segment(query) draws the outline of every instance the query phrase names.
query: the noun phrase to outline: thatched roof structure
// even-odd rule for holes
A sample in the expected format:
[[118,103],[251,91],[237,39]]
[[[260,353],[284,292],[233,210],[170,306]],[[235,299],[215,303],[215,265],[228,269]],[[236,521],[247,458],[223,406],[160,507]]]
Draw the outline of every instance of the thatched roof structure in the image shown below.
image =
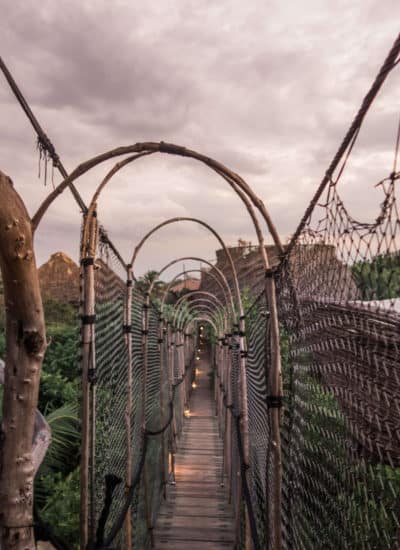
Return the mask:
[[67,302],[75,305],[79,303],[79,267],[68,255],[63,252],[57,252],[52,254],[49,260],[39,268],[39,278],[43,299],[49,298],[62,302]]

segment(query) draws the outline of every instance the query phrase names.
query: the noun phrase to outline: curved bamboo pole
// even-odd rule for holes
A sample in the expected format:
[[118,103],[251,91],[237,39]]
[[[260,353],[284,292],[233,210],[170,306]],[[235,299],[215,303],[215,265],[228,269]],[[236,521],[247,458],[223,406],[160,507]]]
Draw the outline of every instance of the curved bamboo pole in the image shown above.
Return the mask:
[[[244,192],[253,204],[258,209],[267,225],[278,249],[282,254],[283,248],[275,227],[264,204],[243,179],[220,163],[196,152],[177,145],[161,143],[142,143],[118,148],[93,158],[77,167],[41,204],[32,221],[32,228],[36,228],[46,210],[59,194],[79,177],[95,166],[109,159],[134,153],[129,159],[125,159],[117,165],[100,185],[90,205],[87,218],[92,218],[97,198],[106,184],[119,169],[140,157],[158,152],[177,155],[185,157],[189,157],[202,162],[221,175],[243,199]],[[267,279],[266,290],[271,307],[271,321],[272,365],[269,379],[270,395],[281,396],[282,391],[280,363],[279,340],[279,327],[277,317],[275,286],[274,281]],[[279,471],[280,467],[280,455],[279,426],[280,416],[279,411],[271,410],[271,416],[272,430],[276,435],[273,447],[276,451],[276,463]],[[280,516],[280,475],[275,475],[277,486],[276,493],[278,497],[276,501],[276,507]],[[243,409],[247,409],[247,392],[243,386]],[[241,364],[243,384],[246,385],[244,360]],[[240,322],[240,334],[244,334],[244,317]],[[265,248],[259,240],[262,257],[266,255]],[[240,340],[240,348],[244,351],[245,344],[241,335]],[[277,539],[281,536],[278,533],[275,539],[278,549],[282,543]],[[248,436],[247,430],[244,429],[244,441]],[[253,215],[253,222],[257,230],[258,225]],[[276,529],[280,531],[280,519]],[[86,235],[87,227],[85,224],[84,232]],[[242,310],[239,318],[243,317]],[[239,189],[243,194],[239,194]]]
[[207,291],[199,290],[195,290],[184,294],[184,295],[179,298],[175,304],[174,303],[175,308],[178,307],[186,298],[186,300],[194,296],[202,295],[214,300],[221,308],[228,307],[226,308],[230,307],[228,302],[225,306],[220,299],[211,293]]
[[132,267],[134,264],[138,254],[145,243],[152,235],[160,229],[164,227],[173,223],[178,223],[183,221],[187,221],[195,223],[201,225],[214,235],[223,249],[228,259],[232,272],[232,273],[235,278],[235,268],[233,264],[232,258],[228,248],[227,247],[217,231],[210,225],[202,220],[192,217],[175,217],[164,221],[151,229],[142,239],[135,248],[133,254],[131,261]]
[[[155,227],[147,233],[135,248],[133,253],[131,262],[128,267],[133,276],[134,264],[138,254],[148,238],[161,228],[172,223],[184,221],[190,221],[201,225],[211,232],[217,239],[220,244],[223,248],[230,265],[232,271],[232,275],[235,285],[236,295],[241,312],[242,310],[241,298],[236,271],[229,251],[219,234],[207,223],[195,218],[185,217],[168,219]],[[146,395],[147,371],[148,321],[148,309],[150,305],[150,296],[154,286],[155,279],[151,284],[149,289],[145,296],[143,330],[143,339],[142,339],[144,363],[143,368],[143,394],[142,398],[143,406],[143,429],[145,429],[146,423],[145,411]],[[150,509],[148,501],[147,478],[147,471],[144,471],[145,485],[146,515],[148,519],[147,521],[150,534],[152,534],[152,513]],[[106,182],[102,184],[93,198],[91,203],[95,204],[100,193]],[[127,536],[130,533],[128,525],[127,527]]]
[[198,311],[202,309],[205,309],[209,311],[215,319],[217,325],[220,329],[218,332],[219,336],[223,328],[225,328],[225,320],[218,319],[218,312],[215,308],[215,304],[210,301],[206,304],[204,297],[188,305],[189,309],[187,310],[181,308],[178,312],[178,318],[175,320],[177,321],[175,326],[177,331],[181,331],[183,322],[185,318],[193,311]]
[[[240,187],[236,187],[236,191],[245,205],[253,222],[259,244],[259,249],[266,275],[265,286],[265,292],[270,313],[270,340],[271,366],[269,372],[267,363],[265,371],[268,395],[277,397],[278,402],[283,399],[283,389],[279,323],[275,280],[272,275],[271,267],[266,249],[262,232],[252,205],[247,196]],[[272,508],[271,516],[266,518],[267,529],[271,529],[275,550],[281,550],[282,544],[282,451],[280,427],[281,423],[281,411],[279,407],[269,407],[269,416],[272,439],[270,443],[273,459],[272,493],[269,497],[270,504],[267,508]],[[284,254],[284,249],[279,239],[274,238],[275,244],[280,254]],[[219,173],[225,180],[230,177],[224,173]],[[268,327],[266,322],[266,341],[268,341]]]
[[[142,326],[142,338],[143,360],[142,412],[142,425],[144,431],[146,428],[146,391],[147,381],[148,359],[148,341],[149,319],[148,313],[150,305],[150,297],[156,281],[159,278],[160,272],[157,277],[152,281],[148,290],[145,294],[145,301],[143,305]],[[144,475],[145,503],[146,515],[146,520],[149,532],[150,532],[151,544],[153,547],[154,543],[152,534],[153,526],[153,521],[152,512],[149,500],[148,479],[147,472],[145,468]],[[182,394],[182,403],[186,397]],[[131,264],[129,268],[133,269],[133,264]],[[181,391],[184,392],[183,385]]]
[[[190,320],[194,312],[197,316],[202,313],[209,313],[211,319],[215,319],[215,327],[216,325],[215,333],[217,338],[220,339],[223,335],[227,333],[227,322],[225,316],[219,317],[220,311],[215,306],[215,302],[203,297],[201,297],[189,302],[187,311],[183,306],[187,303],[182,301],[182,302],[174,317],[178,314],[178,319],[174,319],[173,323],[177,328],[178,338],[182,333],[186,334],[183,329],[186,319]],[[220,396],[215,393],[214,397],[216,402],[218,403],[217,409],[217,413],[219,412],[221,401]],[[218,376],[220,376],[223,365],[217,365],[218,371]],[[187,391],[187,399],[189,394]]]
[[[132,319],[132,293],[133,275],[131,267],[127,266],[127,276],[124,301],[124,322],[127,329],[125,336],[125,343],[127,351],[127,361],[128,365],[127,380],[127,401],[125,413],[125,425],[126,431],[127,453],[126,476],[126,492],[128,492],[132,481],[132,465],[133,461],[132,438],[132,413],[133,403],[132,399],[133,383],[133,358],[132,335],[130,330]],[[126,550],[131,550],[132,546],[132,532],[131,507],[129,507],[125,519],[125,546]]]
[[213,269],[214,269],[220,278],[224,283],[225,287],[230,290],[229,291],[230,305],[232,312],[233,317],[236,318],[237,316],[234,303],[232,292],[229,285],[228,281],[223,272],[213,264],[207,260],[203,258],[195,256],[186,256],[179,258],[170,262],[165,266],[158,273],[158,279],[162,274],[163,272],[177,263],[185,261],[197,261],[201,263],[204,263]]
[[[240,386],[239,390],[241,398],[240,403],[241,431],[242,432],[244,461],[245,465],[249,466],[249,444],[248,403],[246,365],[246,356],[245,323],[245,319],[236,270],[231,257],[229,253],[228,257],[234,278],[233,277],[235,295],[239,309],[238,324],[238,336],[240,356]],[[159,278],[162,273],[177,261],[183,261],[180,259],[171,262],[162,268],[152,282],[151,282],[148,295],[150,294],[155,283]],[[246,550],[250,550],[251,541],[248,517],[246,513]],[[237,507],[237,514],[240,514],[240,507]],[[223,244],[222,239],[220,244]],[[150,298],[147,295],[147,300]]]
[[[192,301],[188,304],[188,309],[184,308],[186,302],[182,301],[176,312],[178,319],[174,318],[171,325],[177,327],[174,333],[175,339],[175,343],[176,349],[183,350],[183,355],[182,359],[185,366],[181,373],[185,378],[185,384],[186,390],[184,394],[185,403],[189,400],[190,386],[185,375],[187,366],[185,363],[184,346],[185,341],[184,339],[186,334],[182,327],[185,321],[185,318],[191,318],[194,311],[196,315],[202,312],[208,312],[211,318],[215,319],[216,325],[220,327],[217,333],[218,337],[221,337],[225,323],[225,318],[219,318],[220,311],[216,308],[216,303],[203,297]],[[200,303],[193,303],[195,302],[202,302]]]
[[[161,301],[160,310],[162,313],[165,302],[165,300],[169,293],[171,288],[176,280],[183,275],[194,272],[203,273],[202,269],[189,269],[181,272],[176,275],[168,284],[164,292]],[[221,282],[215,275],[210,272],[207,272],[207,276],[211,276],[220,288],[224,296],[225,302],[229,304],[227,296],[226,290]]]
[[[82,342],[82,402],[81,406],[82,424],[82,444],[80,466],[80,539],[82,548],[86,547],[89,537],[93,539],[95,527],[93,513],[94,509],[93,502],[93,468],[91,468],[91,477],[89,481],[89,463],[94,451],[94,427],[90,422],[91,418],[90,409],[94,402],[94,388],[89,380],[95,366],[95,325],[91,323],[86,323],[81,326]],[[88,319],[93,318],[95,313],[95,289],[94,260],[97,248],[98,232],[97,219],[93,216],[91,220],[89,235],[89,244],[81,258],[81,274],[83,279],[82,292],[82,315]],[[89,503],[91,513],[89,514]]]
[[218,329],[213,320],[206,316],[200,315],[197,316],[189,320],[188,321],[186,325],[184,326],[184,330],[187,330],[187,327],[189,327],[191,323],[198,321],[205,322],[209,323],[217,333],[218,331]]
[[224,252],[227,258],[232,274],[237,303],[241,312],[240,315],[243,315],[239,284],[236,271],[230,251],[217,231],[207,223],[199,219],[191,217],[174,217],[176,218],[171,218],[161,223],[154,227],[146,234],[135,248],[132,257],[130,265],[133,267],[137,258],[138,254],[148,238],[160,229],[173,223],[178,223],[184,221],[189,221],[202,226],[212,233],[218,241]]
[[[180,298],[174,305],[174,316],[172,321],[174,325],[175,322],[177,311],[179,311],[180,305],[194,296],[197,298],[199,296],[205,296],[209,299],[201,298],[204,300],[214,304],[218,304],[223,311],[224,307],[223,303],[216,297],[212,294],[208,292],[204,291],[194,291],[181,296]],[[197,301],[196,298],[195,300],[191,300],[191,304]],[[211,298],[215,300],[215,302],[212,302]]]
[[[211,276],[221,289],[224,295],[225,300],[229,305],[232,316],[235,317],[235,311],[233,303],[233,298],[231,290],[229,286],[230,285],[226,286],[227,282],[226,278],[221,277],[221,271],[217,268],[210,262],[205,260],[200,260],[208,265],[210,269],[207,273],[207,277]],[[185,273],[189,273],[193,271],[203,273],[203,269],[189,269],[182,272],[176,276],[172,280],[168,285],[163,295],[160,308],[162,313],[164,308],[165,300],[172,284],[175,279],[179,276]],[[213,270],[215,271],[216,275],[213,274]]]
[[220,175],[222,174],[226,176],[225,180],[236,190],[230,182],[236,183],[236,188],[240,188],[249,198],[252,203],[260,212],[266,223],[275,243],[280,246],[280,239],[275,227],[263,202],[253,191],[246,181],[237,174],[229,169],[221,163],[197,152],[178,145],[162,142],[143,142],[131,145],[119,147],[92,158],[87,161],[82,163],[47,196],[40,206],[32,219],[32,224],[34,231],[44,214],[53,201],[69,186],[77,179],[94,167],[110,159],[126,155],[132,155],[129,159],[125,159],[113,167],[111,171],[101,183],[96,192],[88,209],[88,216],[91,217],[92,213],[92,206],[96,201],[102,190],[115,173],[124,166],[144,156],[156,153],[163,153],[186,157],[199,161],[206,165]]
[[[133,267],[138,254],[141,249],[148,238],[158,230],[167,225],[183,221],[190,221],[201,225],[213,234],[223,248],[231,269],[237,301],[241,318],[243,315],[243,309],[236,270],[231,256],[229,251],[219,234],[207,223],[195,218],[182,218],[173,218],[165,221],[155,227],[147,233],[135,248],[133,254],[131,262],[129,265],[133,273]],[[148,325],[148,310],[150,306],[150,297],[156,281],[159,277],[163,269],[151,283],[149,288],[145,295],[144,313],[143,320],[143,337],[142,341],[143,349],[143,428],[144,430],[146,423],[145,412],[147,374],[147,369]],[[148,528],[152,535],[152,511],[149,509],[146,471],[144,472],[145,486],[146,513]],[[106,183],[102,183],[93,197],[91,205],[96,203],[98,197],[102,189]],[[247,411],[247,391],[243,398],[246,402],[243,406],[243,410]],[[244,438],[244,447],[248,449],[249,442],[245,440],[246,435]],[[243,376],[245,379],[245,373],[243,370]],[[151,538],[152,546],[154,540]],[[248,428],[246,431],[248,438]],[[90,215],[90,205],[89,210]]]
[[[215,302],[204,297],[200,297],[189,302],[188,307],[192,309],[187,310],[182,307],[186,302],[182,301],[178,310],[178,319],[173,321],[177,326],[178,338],[182,333],[186,334],[182,327],[186,321],[185,317],[190,319],[195,311],[196,315],[209,312],[211,318],[216,317],[216,323],[215,334],[219,341],[227,331],[227,321],[226,316],[222,315],[222,318],[219,318],[220,310],[215,307]],[[220,414],[222,403],[222,394],[220,390],[220,385],[215,385],[214,390],[214,398],[217,405],[216,413],[221,421]],[[218,376],[222,382],[223,377],[224,365],[217,362],[216,364]],[[187,400],[189,396],[189,388],[187,394]],[[219,426],[221,430],[221,422]],[[223,473],[223,467],[221,471]]]

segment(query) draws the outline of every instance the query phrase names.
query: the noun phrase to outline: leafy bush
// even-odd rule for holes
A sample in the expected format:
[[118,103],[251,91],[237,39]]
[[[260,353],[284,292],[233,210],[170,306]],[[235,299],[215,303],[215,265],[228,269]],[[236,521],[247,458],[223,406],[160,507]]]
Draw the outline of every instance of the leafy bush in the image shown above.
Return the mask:
[[77,367],[78,363],[78,333],[76,327],[67,327],[53,326],[47,332],[47,336],[49,344],[46,351],[43,365],[39,395],[39,409],[43,412],[57,408],[68,402],[77,402],[78,398],[78,394],[79,376]]
[[76,325],[77,321],[77,309],[69,303],[60,301],[50,298],[46,298],[43,303],[45,318],[47,328],[68,327]]
[[79,497],[80,493],[79,486],[80,482],[79,475],[79,468],[77,468],[65,477],[60,472],[52,474],[45,475],[41,478],[41,482],[45,491],[48,495],[45,506],[41,509],[40,514],[42,520],[52,526],[56,534],[68,542],[70,548],[75,549],[79,547]]
[[66,404],[48,414],[46,419],[51,429],[52,441],[37,475],[35,479],[35,505],[42,520],[51,525],[55,534],[67,541],[71,548],[77,547],[79,539],[79,500],[80,496],[78,463],[79,457],[80,431],[80,422],[78,418],[78,404],[75,402]]
[[[78,395],[79,375],[77,367],[78,363],[79,338],[76,308],[67,303],[46,299],[44,305],[48,345],[43,364],[40,383],[38,408],[45,415],[52,431],[52,441],[37,475],[35,479],[35,507],[43,521],[51,525],[55,534],[67,541],[70,548],[78,548],[79,540],[79,468],[80,422],[78,416]],[[5,315],[3,303],[0,303],[0,358],[5,358]],[[0,408],[2,390],[0,387]]]
[[355,278],[363,300],[376,300],[396,298],[400,296],[400,253],[394,254],[382,254],[375,257],[370,262],[364,261],[355,263],[352,267],[352,272]]
[[0,331],[0,358],[4,359],[5,357],[5,333],[2,331]]

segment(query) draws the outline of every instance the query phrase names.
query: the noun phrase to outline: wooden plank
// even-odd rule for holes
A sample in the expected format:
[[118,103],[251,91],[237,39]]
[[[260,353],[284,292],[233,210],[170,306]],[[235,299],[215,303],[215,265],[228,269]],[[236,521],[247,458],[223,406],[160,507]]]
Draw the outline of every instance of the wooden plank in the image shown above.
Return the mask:
[[232,549],[232,542],[211,542],[203,541],[199,542],[195,541],[182,541],[170,539],[169,541],[159,541],[157,544],[157,549],[160,550],[221,550]]
[[234,524],[232,507],[228,504],[226,488],[221,487],[223,446],[220,435],[208,374],[210,367],[203,356],[199,364],[200,372],[197,378],[197,388],[192,395],[190,406],[191,416],[184,421],[183,432],[175,455],[176,477],[176,484],[167,488],[168,499],[162,503],[154,531],[156,550],[225,550],[234,547]]

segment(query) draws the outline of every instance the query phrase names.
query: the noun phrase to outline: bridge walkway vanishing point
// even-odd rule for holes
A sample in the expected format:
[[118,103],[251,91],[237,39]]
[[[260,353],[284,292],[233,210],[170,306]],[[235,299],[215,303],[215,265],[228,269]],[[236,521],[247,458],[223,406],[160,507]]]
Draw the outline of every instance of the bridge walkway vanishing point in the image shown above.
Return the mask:
[[176,485],[169,484],[167,500],[162,503],[155,529],[155,549],[160,550],[211,550],[234,549],[234,519],[233,510],[229,502],[226,488],[221,487],[221,474],[223,466],[223,445],[218,430],[217,419],[211,384],[211,370],[208,351],[201,351],[196,372],[196,387],[192,394],[190,402],[190,414],[185,420],[182,434],[175,457],[175,477]]

